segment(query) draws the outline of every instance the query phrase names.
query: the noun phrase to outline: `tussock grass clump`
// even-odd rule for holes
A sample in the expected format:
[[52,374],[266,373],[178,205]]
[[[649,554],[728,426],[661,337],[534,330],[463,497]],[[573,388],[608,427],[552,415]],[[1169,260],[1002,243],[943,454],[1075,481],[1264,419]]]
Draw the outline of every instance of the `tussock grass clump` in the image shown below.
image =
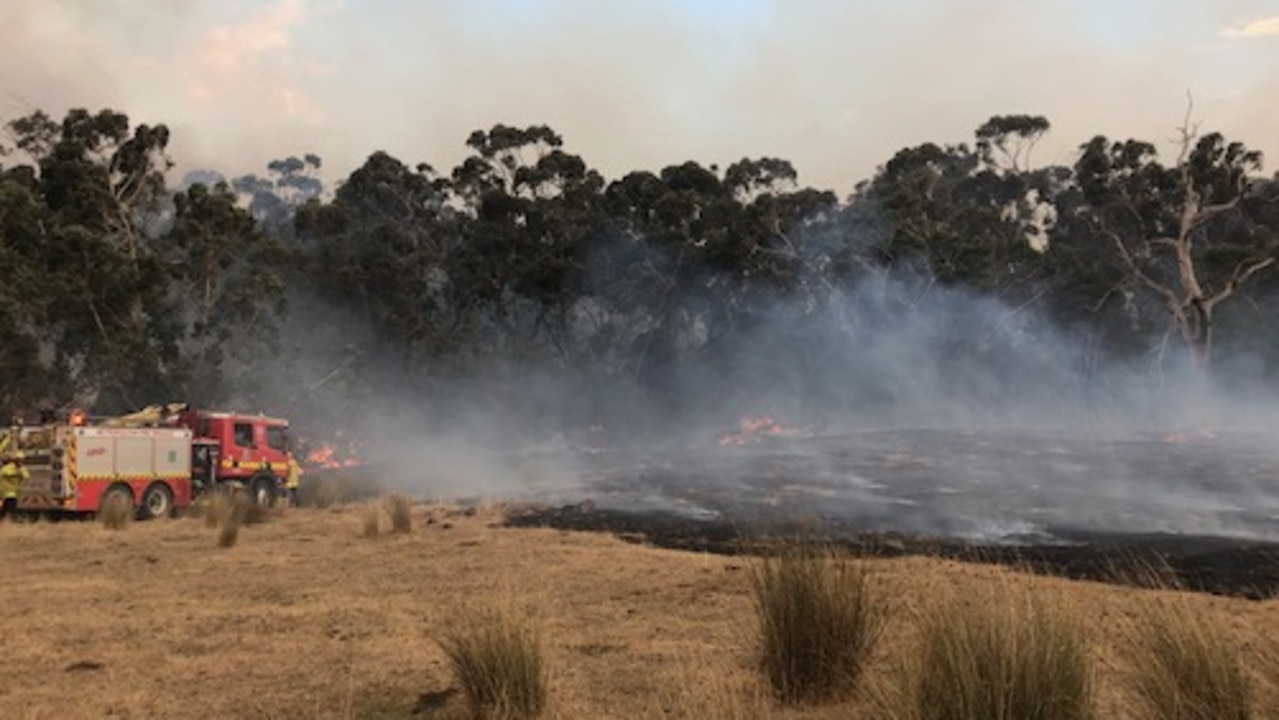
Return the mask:
[[235,496],[235,501],[242,523],[246,525],[254,525],[266,522],[270,515],[270,509],[254,500],[249,494],[243,491],[238,491]]
[[111,490],[103,500],[98,515],[103,527],[109,530],[119,531],[127,528],[133,519],[135,509],[131,498],[123,491]]
[[237,544],[240,530],[251,509],[258,506],[245,492],[237,491],[227,497],[221,518],[218,537],[218,547],[229,548]]
[[232,513],[222,524],[219,529],[217,544],[223,548],[229,548],[237,545],[241,523],[238,514]]
[[1081,624],[1055,612],[1034,596],[1007,586],[996,587],[978,594],[944,599],[923,612],[918,648],[904,660],[899,686],[885,714],[897,720],[1085,720],[1095,717],[1095,682],[1087,638]]
[[388,514],[391,520],[392,532],[398,534],[408,534],[412,531],[411,502],[407,497],[397,494],[386,497],[384,503]]
[[232,506],[232,500],[229,493],[219,490],[215,490],[205,495],[202,501],[203,518],[205,527],[211,529],[216,529],[223,523]]
[[1146,718],[1162,720],[1248,720],[1256,716],[1252,707],[1253,688],[1238,647],[1215,619],[1198,608],[1179,602],[1159,602],[1148,605],[1136,624],[1129,660],[1132,687]]
[[369,504],[364,509],[362,513],[362,537],[369,539],[376,539],[380,534],[380,512],[377,504]]
[[458,630],[445,637],[441,643],[473,718],[527,719],[539,717],[547,707],[547,674],[540,634],[532,622],[508,607],[495,607],[472,614],[457,624]]
[[867,564],[836,555],[830,548],[805,540],[785,548],[778,556],[767,558],[757,565],[752,575],[753,598],[759,622],[762,672],[780,700],[790,704],[828,700],[848,693],[858,681],[888,616],[885,603],[870,585]]

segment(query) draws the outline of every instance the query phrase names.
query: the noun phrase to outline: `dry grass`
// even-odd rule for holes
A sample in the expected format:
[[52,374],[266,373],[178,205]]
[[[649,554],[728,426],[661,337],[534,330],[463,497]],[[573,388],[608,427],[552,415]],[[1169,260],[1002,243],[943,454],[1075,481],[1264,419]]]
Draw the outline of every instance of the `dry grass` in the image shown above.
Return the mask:
[[1082,626],[1046,604],[1039,596],[1002,582],[974,593],[955,594],[922,611],[918,644],[914,652],[905,654],[896,687],[885,696],[886,715],[897,720],[1085,720],[1096,716],[1094,672],[1086,635]]
[[[201,522],[135,523],[124,533],[105,532],[90,523],[0,523],[4,578],[0,586],[0,657],[5,658],[6,681],[0,689],[0,717],[39,720],[121,717],[193,720],[200,718],[446,719],[467,711],[447,656],[436,640],[458,629],[456,607],[511,596],[536,612],[549,679],[546,718],[583,719],[837,720],[876,717],[877,707],[861,693],[834,704],[787,707],[776,704],[758,670],[750,559],[652,549],[604,535],[490,527],[498,517],[436,506],[437,521],[387,544],[359,538],[361,504],[327,512],[291,510],[251,530],[242,552],[219,549]],[[1041,598],[1046,606],[1086,619],[1098,665],[1099,718],[1139,718],[1126,667],[1133,623],[1153,598],[1172,594],[1011,573],[998,568],[916,557],[874,561],[874,586],[893,601],[893,612],[863,677],[862,688],[895,682],[898,662],[914,657],[923,626],[913,618],[926,614],[939,596],[988,597],[987,588]],[[1279,601],[1256,602],[1184,594],[1188,609],[1213,615],[1223,636],[1240,648],[1274,636],[1279,623]],[[1276,674],[1251,664],[1259,717],[1276,717]]]
[[451,668],[473,718],[523,719],[541,717],[547,705],[547,670],[540,633],[532,621],[518,612],[509,602],[489,608],[466,613],[456,623],[457,629],[447,634],[441,642]]
[[382,495],[384,488],[380,483],[359,468],[335,468],[329,469],[312,470],[302,476],[297,493],[298,506],[306,508],[329,509],[351,503],[372,499]]
[[1184,589],[1176,570],[1164,559],[1156,557],[1129,556],[1112,559],[1109,575],[1112,582],[1137,588],[1169,590],[1180,590]]
[[759,625],[760,667],[779,699],[787,703],[822,701],[842,696],[854,688],[881,633],[886,617],[886,605],[869,582],[868,565],[839,556],[810,540],[801,540],[778,555],[759,562],[752,576],[752,588]]
[[766,682],[755,676],[739,677],[721,663],[701,662],[686,659],[678,664],[676,688],[665,689],[658,695],[657,704],[646,713],[644,717],[660,717],[678,720],[753,720],[769,717],[772,705],[772,697]]
[[347,501],[340,482],[331,478],[321,477],[308,482],[303,482],[299,484],[297,499],[299,507],[310,507],[320,509],[327,509]]
[[122,493],[111,492],[102,502],[101,508],[97,517],[105,529],[116,531],[124,530],[130,525],[134,518],[135,509],[132,500]]
[[398,534],[408,534],[412,531],[411,501],[405,495],[393,494],[385,497],[384,504],[391,521],[392,532]]
[[1131,684],[1145,717],[1154,720],[1247,720],[1257,716],[1253,709],[1253,690],[1242,650],[1215,616],[1176,598],[1149,602],[1137,620],[1129,658]]
[[256,503],[248,492],[242,489],[220,488],[205,495],[194,504],[192,514],[202,517],[205,528],[218,530],[217,546],[224,548],[234,547],[238,542],[242,526],[265,523],[272,515],[271,510]]

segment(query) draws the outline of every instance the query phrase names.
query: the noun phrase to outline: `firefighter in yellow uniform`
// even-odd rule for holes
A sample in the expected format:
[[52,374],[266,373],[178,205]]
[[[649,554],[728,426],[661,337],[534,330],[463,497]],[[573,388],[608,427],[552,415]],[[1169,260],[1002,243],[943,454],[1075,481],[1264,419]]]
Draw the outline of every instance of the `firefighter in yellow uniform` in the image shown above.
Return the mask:
[[296,507],[298,500],[297,496],[300,483],[300,478],[303,473],[300,465],[291,453],[288,454],[288,474],[286,479],[285,492],[289,507]]
[[8,456],[0,469],[0,497],[4,501],[0,508],[0,516],[6,515],[15,509],[21,485],[24,481],[29,479],[30,474],[23,462],[25,458],[21,451],[15,451]]

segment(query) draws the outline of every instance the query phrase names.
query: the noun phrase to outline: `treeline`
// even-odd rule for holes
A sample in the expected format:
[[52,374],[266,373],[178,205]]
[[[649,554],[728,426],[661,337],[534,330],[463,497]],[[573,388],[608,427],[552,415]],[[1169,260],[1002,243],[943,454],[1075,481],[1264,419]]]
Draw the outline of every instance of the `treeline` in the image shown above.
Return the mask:
[[[351,398],[407,383],[427,394],[474,369],[541,368],[606,388],[610,383],[678,395],[681,368],[740,363],[745,344],[785,306],[790,342],[769,357],[801,369],[815,362],[801,330],[808,319],[827,324],[856,289],[891,276],[903,288],[875,322],[903,321],[936,288],[955,289],[1043,319],[1087,344],[1096,361],[1157,362],[1174,350],[1206,368],[1223,355],[1249,354],[1269,374],[1279,356],[1270,319],[1279,231],[1279,179],[1263,177],[1261,155],[1234,141],[1187,126],[1173,158],[1162,158],[1151,142],[1096,137],[1083,144],[1072,166],[1035,166],[1030,151],[1050,127],[1042,116],[998,116],[978,128],[971,143],[903,148],[847,197],[803,186],[792,163],[780,158],[744,159],[725,168],[690,162],[607,180],[546,126],[475,131],[466,141],[470,156],[447,172],[377,152],[329,192],[318,179],[322,160],[312,155],[273,160],[262,175],[227,179],[207,171],[177,189],[169,184],[168,128],[136,123],[120,112],[73,110],[59,121],[39,112],[10,121],[0,174],[0,413],[87,405],[104,414],[177,398],[208,404],[251,402],[287,413],[341,384]],[[981,333],[959,334],[954,353],[982,343]],[[337,332],[341,322],[361,330],[358,342]],[[856,342],[857,322],[842,327]]]

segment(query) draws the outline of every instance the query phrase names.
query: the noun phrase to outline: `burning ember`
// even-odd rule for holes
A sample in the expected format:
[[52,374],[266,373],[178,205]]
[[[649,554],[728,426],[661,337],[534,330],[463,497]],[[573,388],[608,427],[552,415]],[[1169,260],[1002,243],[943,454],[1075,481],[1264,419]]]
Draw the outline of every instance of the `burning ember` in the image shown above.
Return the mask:
[[743,446],[753,442],[757,442],[766,437],[799,437],[804,431],[797,429],[784,428],[771,418],[766,416],[754,416],[741,419],[738,431],[723,434],[718,439],[718,445],[723,446]]
[[359,442],[351,439],[345,439],[342,432],[337,432],[334,442],[327,442],[313,446],[306,439],[300,439],[302,447],[311,447],[303,456],[302,463],[303,467],[330,469],[348,467],[354,467],[362,464],[358,451]]

